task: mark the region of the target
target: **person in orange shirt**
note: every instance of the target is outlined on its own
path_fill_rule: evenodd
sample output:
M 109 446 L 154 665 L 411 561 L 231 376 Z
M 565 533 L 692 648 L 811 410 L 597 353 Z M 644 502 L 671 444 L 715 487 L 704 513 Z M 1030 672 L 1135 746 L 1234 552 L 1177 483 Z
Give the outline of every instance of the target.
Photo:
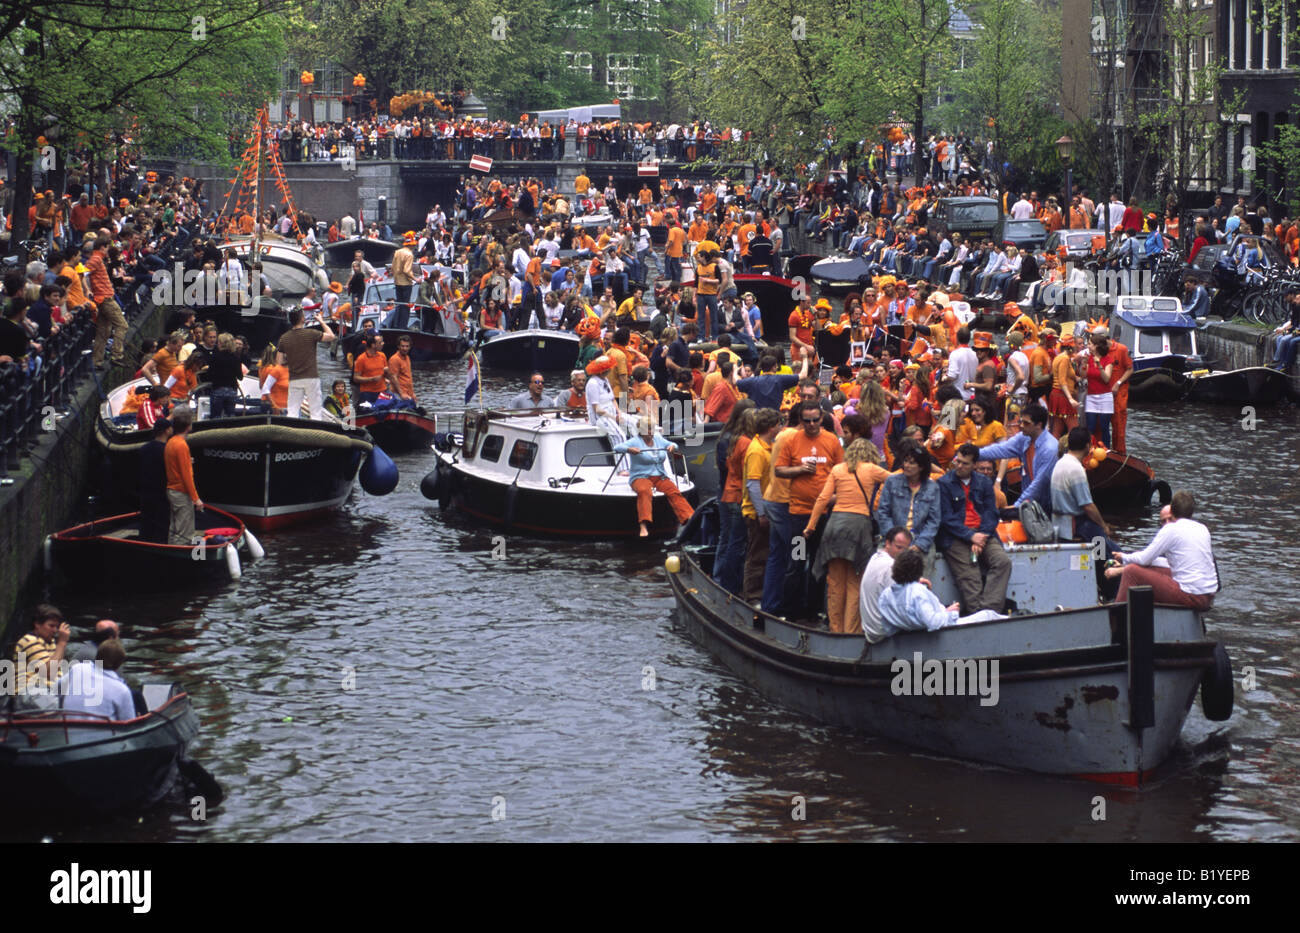
M 844 460 L 843 448 L 835 434 L 823 430 L 824 414 L 818 401 L 803 401 L 795 407 L 802 430 L 790 436 L 784 443 L 774 464 L 774 474 L 789 481 L 789 518 L 791 565 L 786 575 L 784 605 L 793 618 L 814 619 L 820 610 L 821 601 L 819 589 L 809 577 L 809 570 L 816 561 L 817 536 L 807 537 L 804 533 L 810 522 L 817 497 L 824 487 L 833 467 Z
M 272 346 L 268 346 L 263 355 L 259 372 L 259 379 L 262 400 L 271 406 L 271 414 L 286 415 L 288 411 L 289 374 L 284 354 L 278 351 Z
M 1129 392 L 1129 381 L 1134 370 L 1132 358 L 1128 348 L 1119 342 L 1111 340 L 1110 346 L 1114 355 L 1114 365 L 1111 388 L 1114 398 L 1114 409 L 1111 423 L 1112 449 L 1119 453 L 1126 453 L 1126 437 L 1127 407 Z
M 1079 415 L 1079 403 L 1077 393 L 1078 377 L 1074 367 L 1073 352 L 1076 346 L 1074 335 L 1068 334 L 1060 339 L 1061 350 L 1052 362 L 1052 389 L 1048 399 L 1048 410 L 1052 419 L 1051 428 L 1053 434 L 1059 437 L 1078 425 Z
M 184 402 L 197 387 L 197 376 L 202 360 L 198 354 L 191 354 L 182 365 L 173 368 L 164 384 L 170 391 L 170 397 L 175 402 Z
M 186 438 L 192 427 L 193 413 L 187 408 L 178 408 L 170 418 L 174 433 L 165 445 L 164 456 L 167 478 L 167 498 L 170 509 L 168 542 L 172 545 L 191 546 L 195 532 L 195 510 L 203 510 L 205 506 L 198 493 L 195 485 L 190 451 Z
M 401 399 L 408 400 L 414 404 L 417 400 L 413 386 L 413 382 L 410 358 L 411 338 L 407 336 L 400 336 L 397 349 L 388 359 L 388 367 L 390 382 L 396 395 Z
M 630 400 L 629 406 L 636 414 L 647 417 L 651 420 L 652 424 L 657 424 L 658 418 L 660 397 L 649 381 L 650 372 L 648 366 L 638 365 L 632 371 L 631 376 L 632 380 L 629 394 Z
M 796 362 L 807 356 L 810 361 L 809 366 L 811 372 L 817 359 L 813 345 L 813 324 L 814 316 L 810 304 L 810 298 L 805 294 L 788 317 L 789 338 L 791 345 L 791 362 Z
M 389 378 L 388 360 L 381 351 L 381 338 L 375 335 L 368 335 L 363 338 L 365 349 L 356 359 L 353 365 L 353 373 L 357 386 L 359 402 L 374 402 L 382 391 L 388 386 Z

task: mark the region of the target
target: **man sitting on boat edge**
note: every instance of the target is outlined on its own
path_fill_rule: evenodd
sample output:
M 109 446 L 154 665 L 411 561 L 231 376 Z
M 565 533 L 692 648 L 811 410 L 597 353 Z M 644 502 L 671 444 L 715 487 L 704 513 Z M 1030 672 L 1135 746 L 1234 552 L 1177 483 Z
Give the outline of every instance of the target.
M 1105 576 L 1121 578 L 1116 602 L 1126 602 L 1128 590 L 1133 586 L 1149 585 L 1153 587 L 1155 602 L 1186 606 L 1199 611 L 1206 611 L 1212 608 L 1215 593 L 1219 588 L 1218 574 L 1212 551 L 1210 533 L 1204 524 L 1192 520 L 1195 508 L 1194 496 L 1186 490 L 1174 493 L 1169 506 L 1171 520 L 1163 525 L 1145 550 L 1127 554 L 1116 552 L 1113 557 L 1124 566 L 1107 568 Z M 1157 566 L 1155 562 L 1162 557 L 1168 560 L 1169 568 Z

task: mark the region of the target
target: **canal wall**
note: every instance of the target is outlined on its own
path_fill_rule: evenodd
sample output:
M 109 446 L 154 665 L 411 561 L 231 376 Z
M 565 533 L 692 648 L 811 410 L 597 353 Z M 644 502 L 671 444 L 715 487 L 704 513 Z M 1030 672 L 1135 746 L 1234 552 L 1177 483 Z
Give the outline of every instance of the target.
M 1254 366 L 1263 366 L 1268 360 L 1272 342 L 1272 330 L 1239 322 L 1211 321 L 1198 334 L 1201 355 L 1217 369 L 1235 369 Z M 1288 376 L 1288 396 L 1293 401 L 1300 401 L 1300 374 L 1293 372 Z
M 43 600 L 43 543 L 46 535 L 77 522 L 86 512 L 84 497 L 99 459 L 93 428 L 101 401 L 100 387 L 106 390 L 126 380 L 137 365 L 142 341 L 161 336 L 167 312 L 166 306 L 150 307 L 133 317 L 126 339 L 125 361 L 130 368 L 115 367 L 81 381 L 71 393 L 67 416 L 49 419 L 49 429 L 41 432 L 30 452 L 9 468 L 15 483 L 0 488 L 0 592 L 0 644 L 7 644 L 28 627 L 31 605 Z

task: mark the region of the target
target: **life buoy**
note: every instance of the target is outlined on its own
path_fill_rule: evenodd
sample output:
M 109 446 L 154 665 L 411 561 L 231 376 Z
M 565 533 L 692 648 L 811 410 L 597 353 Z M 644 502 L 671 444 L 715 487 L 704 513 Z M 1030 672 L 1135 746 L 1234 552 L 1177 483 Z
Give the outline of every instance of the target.
M 1213 665 L 1203 673 L 1201 684 L 1201 700 L 1203 712 L 1206 718 L 1212 721 L 1227 721 L 1232 714 L 1234 703 L 1234 684 L 1230 658 L 1222 644 L 1216 642 L 1213 654 Z
M 1157 493 L 1160 505 L 1163 506 L 1170 504 L 1172 497 L 1172 492 L 1169 484 L 1164 481 L 1150 481 L 1147 501 L 1149 501 L 1151 493 Z

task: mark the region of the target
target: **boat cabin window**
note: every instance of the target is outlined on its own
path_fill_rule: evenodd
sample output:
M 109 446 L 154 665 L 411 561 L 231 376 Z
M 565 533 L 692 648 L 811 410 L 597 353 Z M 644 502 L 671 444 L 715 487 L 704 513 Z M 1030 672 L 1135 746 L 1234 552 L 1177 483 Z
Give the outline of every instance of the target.
M 1151 300 L 1151 308 L 1156 311 L 1182 311 L 1181 306 L 1178 300 L 1173 298 L 1156 297 Z
M 1188 330 L 1169 331 L 1170 352 L 1177 355 L 1184 356 L 1195 355 L 1195 350 L 1192 332 Z
M 508 462 L 509 467 L 527 471 L 532 468 L 538 448 L 536 443 L 518 439 L 514 444 Z
M 482 447 L 478 455 L 480 459 L 492 462 L 498 462 L 504 446 L 504 435 L 494 434 L 488 436 L 483 442 Z
M 1164 353 L 1164 331 L 1156 330 L 1140 329 L 1138 333 L 1138 339 L 1137 352 L 1141 355 L 1155 355 Z
M 569 466 L 588 466 L 613 465 L 612 448 L 607 437 L 600 437 L 581 437 L 568 440 L 565 445 L 565 463 Z M 606 457 L 595 456 L 602 453 L 611 453 Z

